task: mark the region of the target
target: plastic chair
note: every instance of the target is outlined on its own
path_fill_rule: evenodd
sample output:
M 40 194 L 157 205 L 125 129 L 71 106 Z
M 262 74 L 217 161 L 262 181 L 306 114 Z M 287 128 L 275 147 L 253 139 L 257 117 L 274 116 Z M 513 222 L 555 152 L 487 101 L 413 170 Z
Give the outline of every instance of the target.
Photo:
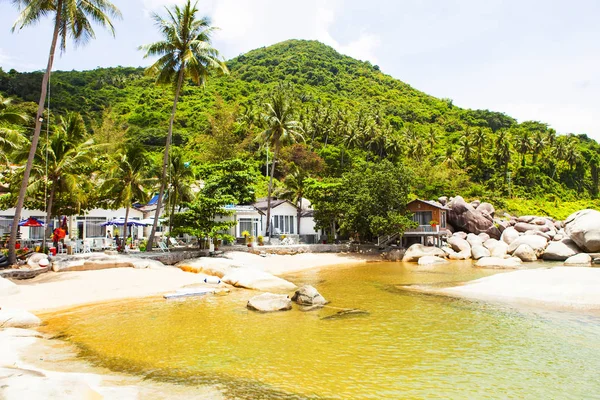
M 158 244 L 159 248 L 163 253 L 166 252 L 170 252 L 169 248 L 168 247 L 165 242 L 159 241 Z

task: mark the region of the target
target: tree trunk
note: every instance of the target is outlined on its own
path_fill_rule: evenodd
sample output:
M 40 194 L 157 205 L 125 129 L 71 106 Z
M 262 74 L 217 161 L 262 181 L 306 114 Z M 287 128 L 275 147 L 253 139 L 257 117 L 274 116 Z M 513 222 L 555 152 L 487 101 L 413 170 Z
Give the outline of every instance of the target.
M 297 220 L 297 234 L 300 235 L 301 213 L 302 215 L 302 195 L 300 195 L 299 200 L 299 206 Z
M 170 120 L 168 134 L 165 146 L 161 182 L 153 226 L 147 244 L 147 251 L 151 251 L 153 246 L 154 236 L 156 232 L 157 224 L 160 216 L 162 204 L 162 198 L 164 194 L 165 188 L 169 156 L 169 149 L 172 136 L 174 120 L 180 93 L 182 87 L 184 75 L 183 67 L 179 72 L 178 81 Z
M 124 223 L 123 236 L 122 243 L 122 247 L 123 249 L 126 245 L 127 247 L 128 229 L 128 220 L 130 208 L 129 203 L 128 203 L 126 207 L 126 211 Z M 132 243 L 133 241 L 133 236 L 132 238 Z
M 47 238 L 49 237 L 50 233 L 49 229 L 52 216 L 52 211 L 54 196 L 55 196 L 56 184 L 53 182 L 51 189 L 50 195 L 48 201 L 46 212 L 46 226 L 44 231 L 45 231 L 42 244 L 42 248 L 41 252 L 45 252 Z
M 172 191 L 173 197 L 171 207 L 171 211 L 169 225 L 169 234 L 171 233 L 173 225 L 173 216 L 175 212 L 176 203 L 177 197 L 177 193 L 174 187 Z
M 55 23 L 53 35 L 46 72 L 43 78 L 39 103 L 36 117 L 34 134 L 32 140 L 27 162 L 24 173 L 15 210 L 9 243 L 9 247 L 8 258 L 9 264 L 16 264 L 16 240 L 19 228 L 18 224 L 20 220 L 31 171 L 40 135 L 47 91 L 50 73 L 53 64 L 55 51 L 61 22 L 61 12 L 63 0 L 58 0 L 57 3 Z
M 274 175 L 274 171 L 277 159 L 278 153 L 278 149 L 279 148 L 275 147 L 274 152 L 272 163 L 271 171 L 268 190 L 267 208 L 266 223 L 266 228 L 265 232 L 268 236 L 268 243 L 270 243 L 272 234 L 271 233 L 271 223 L 270 219 L 271 209 L 271 201 L 273 182 Z

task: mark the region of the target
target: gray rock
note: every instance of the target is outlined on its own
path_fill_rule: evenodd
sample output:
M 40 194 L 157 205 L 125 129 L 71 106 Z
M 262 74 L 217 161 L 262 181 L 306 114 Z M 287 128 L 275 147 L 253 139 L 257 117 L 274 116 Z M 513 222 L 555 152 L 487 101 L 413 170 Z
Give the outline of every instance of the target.
M 478 211 L 486 211 L 489 215 L 493 217 L 494 216 L 496 211 L 493 205 L 489 203 L 485 202 L 483 202 L 477 207 L 476 207 Z
M 0 310 L 0 327 L 5 328 L 31 328 L 39 326 L 41 324 L 41 320 L 33 314 L 23 310 L 2 307 Z
M 483 268 L 506 268 L 513 269 L 521 267 L 521 260 L 515 257 L 507 258 L 489 257 L 485 257 L 477 261 L 476 266 Z
M 568 217 L 565 223 L 565 230 L 567 235 L 582 249 L 587 252 L 596 252 L 600 251 L 600 212 L 595 210 L 585 209 L 577 212 Z
M 538 231 L 533 231 L 533 234 L 540 236 L 544 238 L 548 241 L 552 240 L 552 237 L 555 235 L 550 235 L 549 233 Z
M 51 264 L 49 262 L 48 259 L 48 255 L 41 253 L 34 253 L 27 259 L 27 263 L 30 267 L 34 268 L 45 267 Z M 47 264 L 45 265 L 40 265 L 41 260 L 46 260 L 41 264 Z
M 286 311 L 292 309 L 292 303 L 290 298 L 286 295 L 282 295 L 270 293 L 263 293 L 253 297 L 249 300 L 247 304 L 247 308 L 257 311 L 264 312 Z
M 334 314 L 321 318 L 322 320 L 343 319 L 355 317 L 361 317 L 368 316 L 369 312 L 365 310 L 357 309 L 349 309 L 345 310 L 339 311 Z
M 529 245 L 534 251 L 537 257 L 540 257 L 544 252 L 544 250 L 548 244 L 547 240 L 541 236 L 533 235 L 525 235 L 521 236 L 510 244 L 508 250 L 508 254 L 513 254 L 520 245 L 525 244 Z
M 251 268 L 241 268 L 237 270 L 233 270 L 221 278 L 223 282 L 238 287 L 263 291 L 290 291 L 295 289 L 296 287 L 293 283 L 265 272 Z
M 529 223 L 518 222 L 514 227 L 518 232 L 522 232 L 523 233 L 529 231 L 536 231 L 534 230 L 545 232 L 549 231 L 550 229 L 551 228 L 546 225 L 540 225 Z
M 481 239 L 482 243 L 490 239 L 490 236 L 488 234 L 484 233 L 481 233 L 477 236 Z
M 456 196 L 449 204 L 448 219 L 451 224 L 456 228 L 472 233 L 478 234 L 483 232 L 494 238 L 500 238 L 500 232 L 493 222 L 493 218 L 486 212 L 479 211 L 471 205 L 466 203 L 462 197 Z
M 443 205 L 446 205 L 448 201 L 448 197 L 446 196 L 442 196 L 438 198 L 438 202 Z
M 490 248 L 490 253 L 491 257 L 504 258 L 508 253 L 508 251 L 509 245 L 502 241 L 498 241 L 495 246 L 491 249 Z
M 479 236 L 472 233 L 469 233 L 467 236 L 467 241 L 471 247 L 475 245 L 482 245 L 483 243 L 483 241 Z
M 482 245 L 474 245 L 471 250 L 472 256 L 473 259 L 478 260 L 481 258 L 486 257 L 490 257 L 491 255 L 490 251 Z
M 501 240 L 507 244 L 509 245 L 514 241 L 520 237 L 519 232 L 513 227 L 509 227 L 502 233 Z
M 470 204 L 473 208 L 477 209 L 481 203 L 480 200 L 475 200 L 470 203 Z
M 456 253 L 449 255 L 450 259 L 461 260 L 465 260 L 471 258 L 471 247 L 469 243 L 465 240 L 455 236 L 453 236 L 448 239 L 448 243 L 451 247 Z
M 517 218 L 517 222 L 528 223 L 529 223 L 535 219 L 537 217 L 533 216 L 522 216 Z
M 468 236 L 466 232 L 460 231 L 456 232 L 451 236 L 457 237 L 461 239 L 466 240 L 467 236 Z
M 447 264 L 448 262 L 446 259 L 435 256 L 426 256 L 419 258 L 418 263 L 420 265 L 432 265 L 443 264 Z
M 554 225 L 557 230 L 559 230 L 564 228 L 564 223 L 561 221 L 554 221 Z
M 425 246 L 418 244 L 414 244 L 407 249 L 405 253 L 402 261 L 407 262 L 416 262 L 420 258 L 424 256 L 434 256 L 445 257 L 445 252 L 437 247 Z
M 301 305 L 324 305 L 328 303 L 328 302 L 313 286 L 309 285 L 305 285 L 296 290 L 291 300 Z
M 519 258 L 521 261 L 526 262 L 532 262 L 537 261 L 537 256 L 534 250 L 527 244 L 521 244 L 515 251 L 512 256 Z
M 564 261 L 570 257 L 581 253 L 581 249 L 570 239 L 566 238 L 559 242 L 555 241 L 551 242 L 545 250 L 543 256 L 543 260 L 558 261 Z
M 570 257 L 566 260 L 564 264 L 567 266 L 591 266 L 592 262 L 592 260 L 591 256 L 586 253 L 583 253 Z

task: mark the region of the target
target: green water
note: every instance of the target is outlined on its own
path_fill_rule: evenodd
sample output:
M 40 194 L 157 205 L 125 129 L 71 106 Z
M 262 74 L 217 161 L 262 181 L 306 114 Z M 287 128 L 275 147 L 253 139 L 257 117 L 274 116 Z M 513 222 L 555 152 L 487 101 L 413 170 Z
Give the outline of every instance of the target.
M 279 313 L 261 314 L 246 310 L 245 302 L 257 292 L 238 290 L 225 297 L 210 296 L 172 301 L 149 299 L 78 308 L 49 318 L 47 329 L 65 337 L 80 347 L 82 356 L 114 370 L 187 385 L 213 385 L 230 398 L 379 398 L 402 399 L 439 398 L 468 399 L 566 399 L 597 398 L 600 394 L 600 316 L 513 307 L 413 293 L 400 289 L 405 284 L 428 284 L 445 285 L 489 275 L 494 272 L 473 269 L 469 264 L 455 263 L 446 267 L 423 268 L 395 263 L 370 264 L 305 271 L 286 277 L 297 284 L 312 283 L 336 307 L 360 308 L 368 311 L 369 315 L 340 319 L 321 319 L 338 311 L 330 308 L 309 312 L 297 310 Z

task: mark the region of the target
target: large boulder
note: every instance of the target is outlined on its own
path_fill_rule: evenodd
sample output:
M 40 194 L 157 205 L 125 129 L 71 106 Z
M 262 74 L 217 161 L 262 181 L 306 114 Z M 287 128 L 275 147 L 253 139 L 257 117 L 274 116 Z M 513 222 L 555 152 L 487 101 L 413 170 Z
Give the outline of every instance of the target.
M 0 310 L 0 327 L 5 328 L 32 328 L 41 325 L 41 320 L 36 316 L 24 310 L 2 307 Z
M 600 252 L 600 212 L 595 210 L 587 209 L 576 212 L 568 217 L 565 222 L 565 230 L 567 235 L 582 249 L 587 252 Z
M 328 303 L 328 302 L 313 286 L 309 285 L 305 285 L 296 290 L 291 300 L 301 305 L 324 305 Z
M 451 235 L 457 237 L 461 239 L 466 240 L 467 236 L 468 236 L 466 232 L 460 231 L 456 232 L 455 232 Z
M 477 260 L 484 257 L 489 257 L 491 254 L 489 250 L 482 245 L 475 245 L 471 248 L 472 258 L 476 260 Z
M 555 241 L 551 242 L 545 250 L 543 256 L 543 260 L 558 261 L 564 261 L 570 257 L 581 253 L 581 249 L 570 239 L 567 238 L 560 241 Z
M 448 243 L 451 247 L 457 254 L 450 254 L 450 259 L 461 260 L 471 259 L 471 247 L 469 243 L 465 240 L 455 236 L 451 236 L 453 237 L 448 238 Z
M 507 258 L 489 257 L 484 257 L 477 261 L 476 266 L 483 268 L 507 268 L 512 269 L 521 267 L 521 259 L 514 257 Z
M 514 251 L 513 256 L 518 258 L 522 261 L 527 262 L 532 262 L 537 260 L 537 256 L 535 251 L 527 244 L 522 244 Z
M 420 258 L 419 257 L 418 264 L 421 265 L 429 265 L 446 264 L 449 262 L 444 258 L 439 257 L 435 256 L 425 256 Z
M 551 229 L 549 226 L 545 225 L 541 225 L 530 223 L 528 223 L 518 222 L 514 227 L 515 230 L 522 233 L 529 231 L 537 231 L 546 232 L 550 230 Z
M 564 264 L 567 266 L 591 266 L 592 262 L 592 259 L 590 255 L 585 253 L 581 253 L 574 256 L 570 257 L 566 260 Z
M 488 234 L 491 238 L 500 238 L 500 232 L 496 226 L 494 225 L 493 218 L 487 211 L 480 211 L 469 204 L 467 204 L 461 196 L 456 196 L 449 204 L 448 219 L 451 224 L 456 228 L 472 233 L 478 234 L 483 232 Z
M 15 294 L 19 292 L 20 290 L 19 286 L 18 286 L 9 280 L 4 278 L 0 277 L 0 296 L 6 296 Z
M 292 302 L 289 296 L 282 294 L 264 293 L 253 297 L 249 300 L 247 304 L 247 308 L 257 311 L 264 312 L 286 311 L 292 309 Z
M 521 236 L 510 244 L 508 250 L 508 254 L 513 254 L 518 247 L 523 244 L 529 245 L 535 252 L 536 256 L 540 257 L 543 253 L 548 243 L 546 239 L 540 236 L 534 235 L 525 235 Z
M 202 257 L 201 258 L 191 259 L 181 261 L 175 266 L 187 272 L 200 273 L 215 276 L 221 278 L 229 273 L 242 268 L 238 263 L 226 258 Z
M 482 245 L 484 240 L 477 235 L 473 234 L 474 233 L 470 233 L 467 235 L 467 239 L 466 239 L 470 246 L 472 247 L 475 245 Z M 485 240 L 489 239 L 489 236 L 490 235 L 485 234 L 484 235 L 488 236 L 488 238 Z
M 502 241 L 509 245 L 514 241 L 518 239 L 520 235 L 518 231 L 513 227 L 507 227 L 503 232 L 501 238 Z
M 408 262 L 414 262 L 418 261 L 421 257 L 426 256 L 432 256 L 445 257 L 444 251 L 436 247 L 428 246 L 424 246 L 420 244 L 414 244 L 407 249 L 403 257 L 403 261 Z
M 265 272 L 251 268 L 240 268 L 240 269 L 232 271 L 222 277 L 222 281 L 233 286 L 238 287 L 263 291 L 275 291 L 288 292 L 295 289 L 296 287 L 293 283 Z
M 487 202 L 483 202 L 477 207 L 477 211 L 483 212 L 484 211 L 488 213 L 489 215 L 493 217 L 495 214 L 495 209 L 493 205 Z

